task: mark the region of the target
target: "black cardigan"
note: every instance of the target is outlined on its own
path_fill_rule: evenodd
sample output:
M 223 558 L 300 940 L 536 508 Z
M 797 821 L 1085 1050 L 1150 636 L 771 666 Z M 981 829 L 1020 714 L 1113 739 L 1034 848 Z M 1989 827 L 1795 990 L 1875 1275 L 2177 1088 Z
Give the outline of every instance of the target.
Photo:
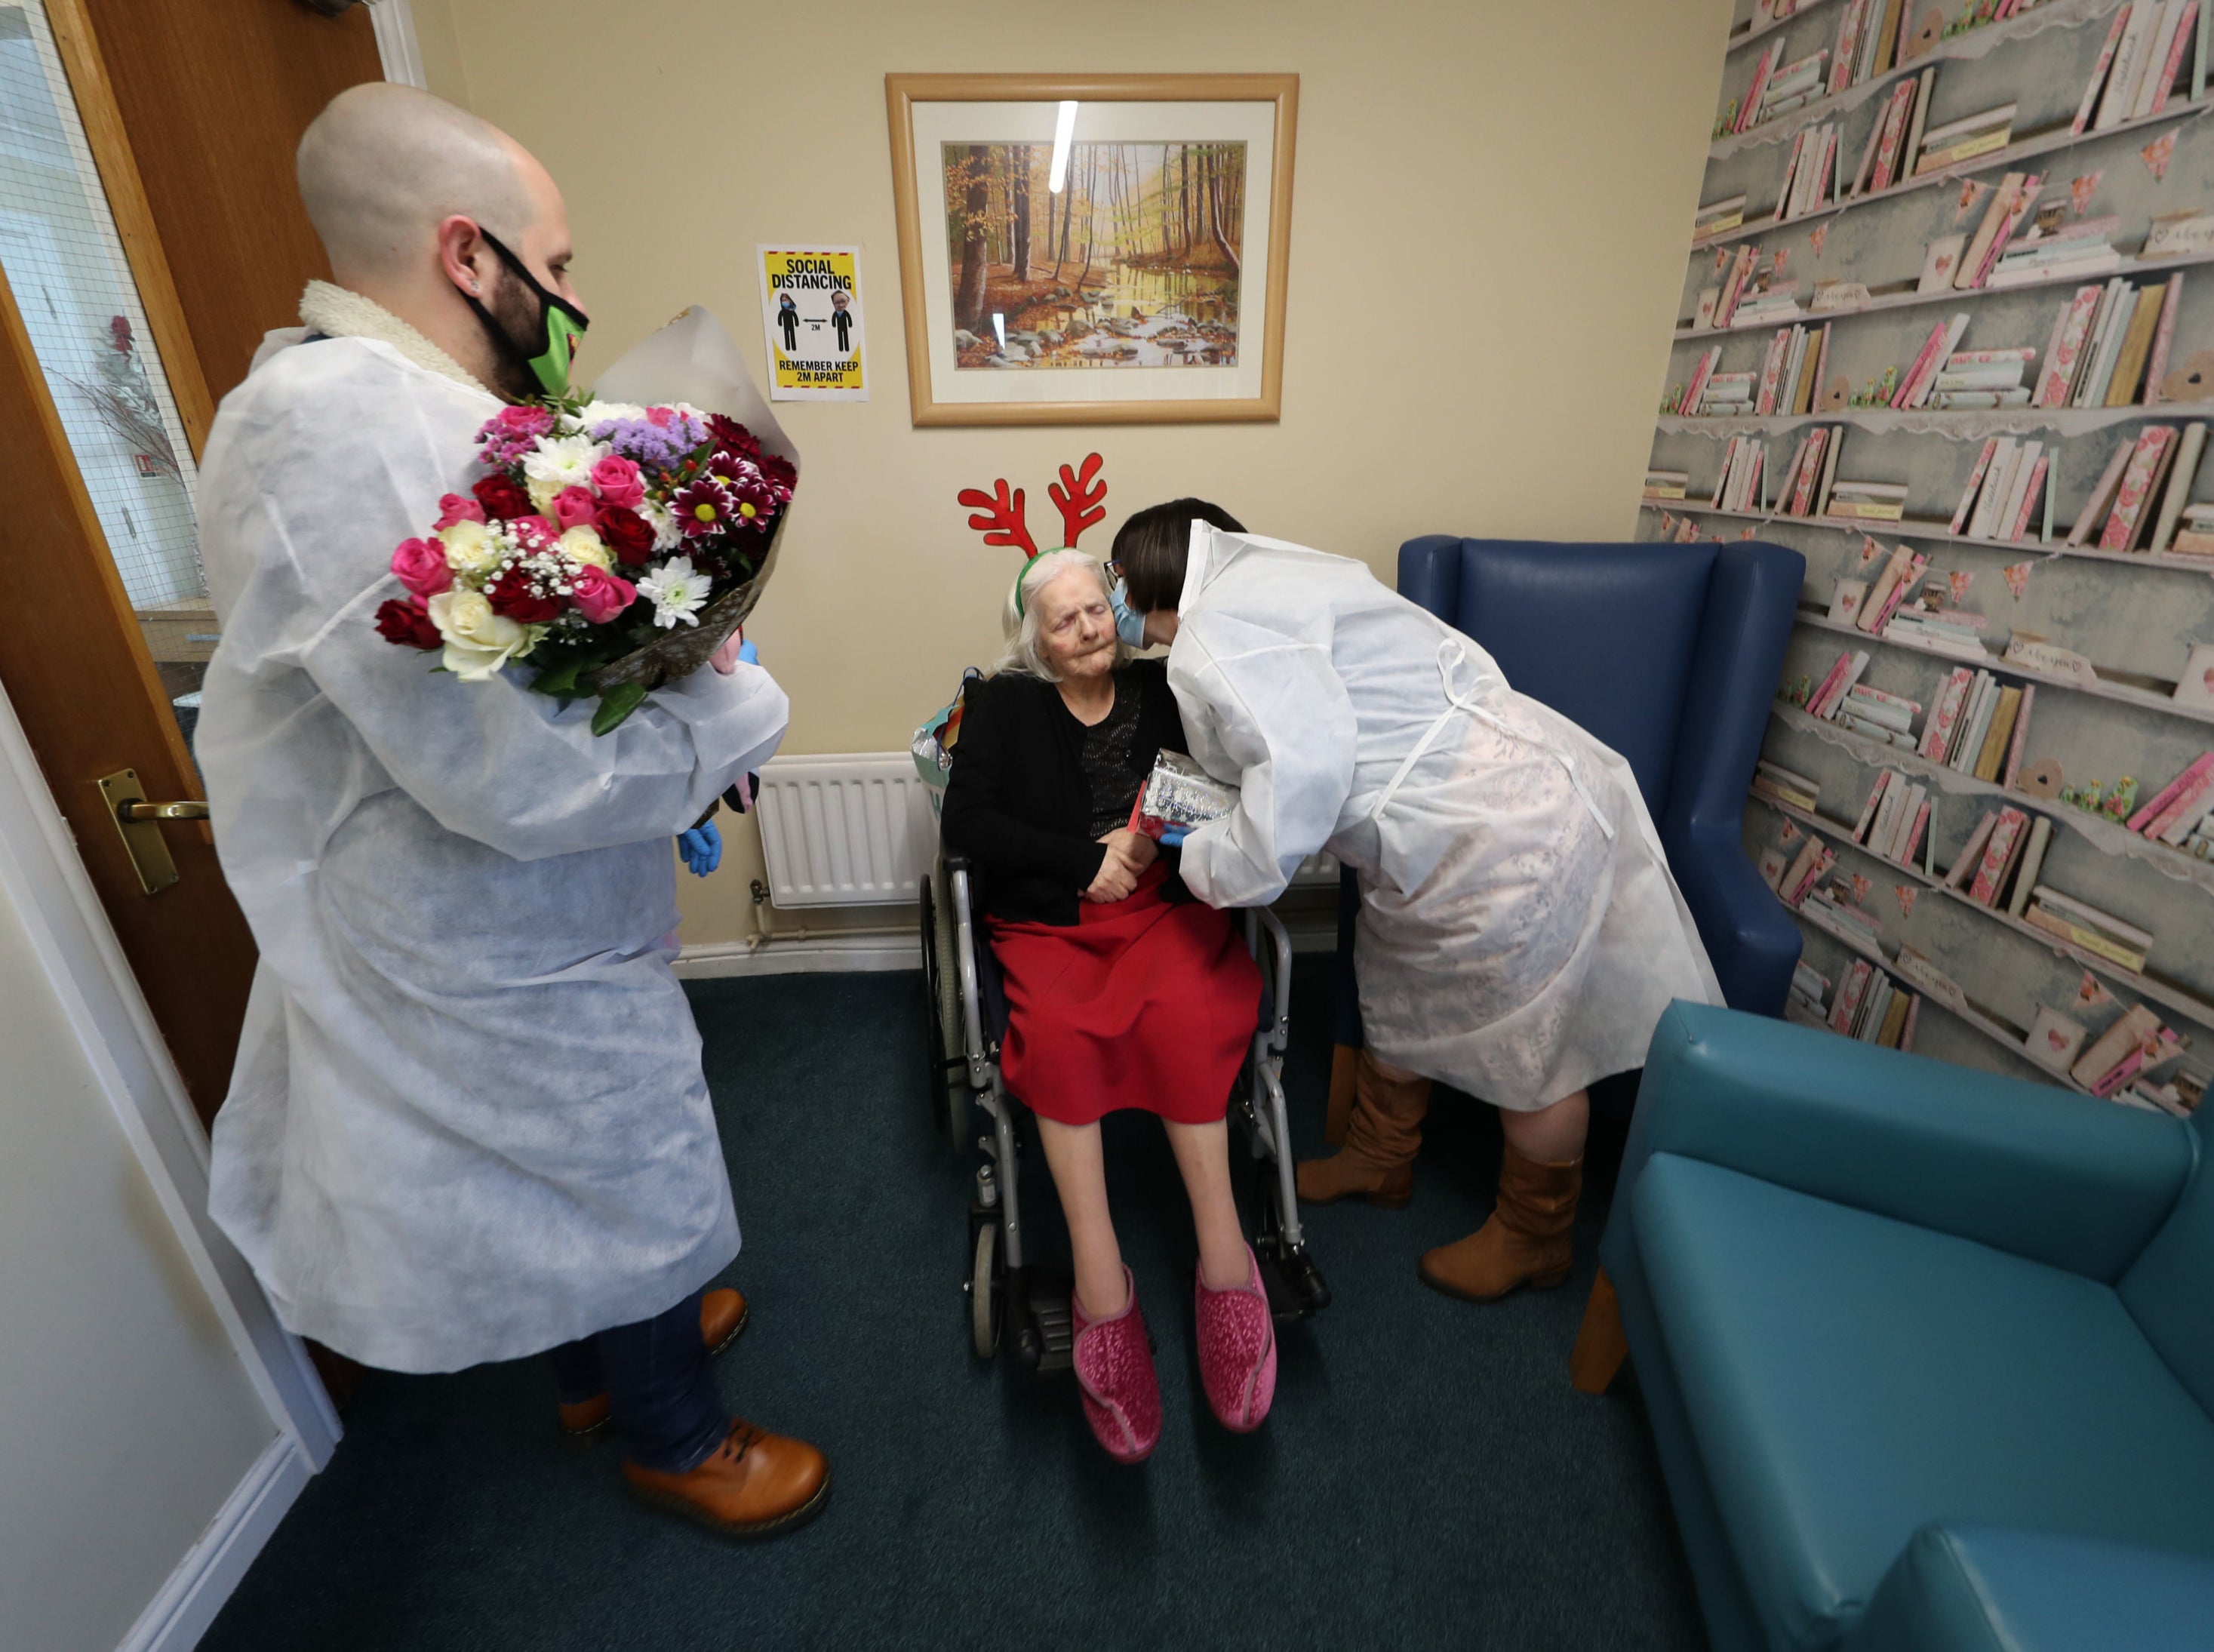
M 1003 919 L 1068 926 L 1077 923 L 1081 893 L 1095 879 L 1106 852 L 1088 829 L 1092 800 L 1081 760 L 1086 727 L 1068 709 L 1054 683 L 1012 671 L 969 683 L 941 817 L 943 841 L 976 862 L 986 912 Z M 1185 750 L 1183 725 L 1162 660 L 1135 660 L 1116 673 L 1116 694 L 1138 693 L 1141 697 L 1134 757 L 1141 769 L 1149 769 L 1160 750 Z M 1179 879 L 1171 875 L 1165 892 L 1172 899 L 1189 898 Z

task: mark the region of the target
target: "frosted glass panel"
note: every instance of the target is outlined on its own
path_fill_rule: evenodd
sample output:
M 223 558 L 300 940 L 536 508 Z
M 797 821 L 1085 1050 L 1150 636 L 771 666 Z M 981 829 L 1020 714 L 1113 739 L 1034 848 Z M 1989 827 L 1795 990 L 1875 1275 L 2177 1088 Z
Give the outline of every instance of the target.
M 113 559 L 148 645 L 188 735 L 216 627 L 197 553 L 193 462 L 40 0 L 0 0 L 0 260 Z

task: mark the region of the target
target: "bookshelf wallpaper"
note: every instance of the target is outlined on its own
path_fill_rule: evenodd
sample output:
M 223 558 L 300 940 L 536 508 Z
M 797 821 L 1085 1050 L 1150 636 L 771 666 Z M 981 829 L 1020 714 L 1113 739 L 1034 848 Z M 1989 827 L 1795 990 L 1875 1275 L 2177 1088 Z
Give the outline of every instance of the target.
M 2208 0 L 1739 0 L 1640 523 L 1641 538 L 1764 538 L 1806 555 L 1807 584 L 1746 826 L 1747 849 L 1794 905 L 1807 945 L 1792 1015 L 1932 1055 L 2173 1110 L 2196 1105 L 2214 1053 L 2214 486 L 2199 477 L 2214 399 L 2214 125 Z M 2002 737 L 1961 755 L 1972 731 L 1947 725 L 1947 679 L 1960 670 L 1966 725 L 1984 674 Z M 1882 774 L 1902 800 L 1856 829 Z M 1992 492 L 1953 523 L 1980 463 Z M 1911 1022 L 1880 1013 L 1882 982 L 1912 1009 Z M 1987 817 L 1997 817 L 1954 888 L 1949 878 Z M 2071 305 L 2082 312 L 2080 345 L 2062 323 Z

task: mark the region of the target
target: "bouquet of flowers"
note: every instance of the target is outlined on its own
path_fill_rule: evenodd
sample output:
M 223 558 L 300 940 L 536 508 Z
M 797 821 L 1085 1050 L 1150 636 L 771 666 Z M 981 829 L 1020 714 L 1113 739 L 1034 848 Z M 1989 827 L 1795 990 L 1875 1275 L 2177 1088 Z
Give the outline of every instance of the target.
M 390 566 L 409 596 L 384 603 L 375 615 L 378 632 L 394 645 L 442 652 L 442 667 L 468 682 L 486 682 L 515 662 L 534 669 L 529 688 L 567 701 L 596 694 L 595 733 L 612 731 L 660 684 L 699 669 L 743 621 L 764 586 L 798 471 L 727 338 L 705 312 L 694 309 L 601 377 L 602 398 L 613 380 L 632 381 L 670 365 L 671 350 L 691 358 L 658 376 L 705 387 L 718 404 L 751 412 L 763 431 L 682 399 L 653 402 L 572 397 L 510 405 L 485 424 L 477 437 L 484 474 L 466 494 L 445 494 L 431 532 L 397 547 Z

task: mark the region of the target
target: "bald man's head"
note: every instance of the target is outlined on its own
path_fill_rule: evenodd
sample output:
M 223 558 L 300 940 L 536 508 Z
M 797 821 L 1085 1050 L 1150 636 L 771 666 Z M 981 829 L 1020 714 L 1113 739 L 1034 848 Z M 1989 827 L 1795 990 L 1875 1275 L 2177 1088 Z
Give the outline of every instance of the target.
M 369 297 L 440 346 L 476 378 L 513 397 L 532 395 L 540 386 L 527 362 L 546 347 L 549 292 L 581 318 L 582 306 L 567 272 L 572 253 L 565 204 L 549 174 L 526 150 L 490 124 L 427 93 L 389 83 L 351 88 L 333 99 L 303 134 L 297 158 L 300 192 L 339 284 Z
M 303 202 L 342 284 L 352 274 L 391 278 L 412 272 L 434 258 L 437 226 L 450 215 L 464 215 L 505 237 L 520 239 L 540 210 L 535 184 L 545 174 L 526 151 L 491 124 L 426 92 L 388 82 L 354 86 L 334 98 L 305 131 L 297 152 L 297 175 Z

